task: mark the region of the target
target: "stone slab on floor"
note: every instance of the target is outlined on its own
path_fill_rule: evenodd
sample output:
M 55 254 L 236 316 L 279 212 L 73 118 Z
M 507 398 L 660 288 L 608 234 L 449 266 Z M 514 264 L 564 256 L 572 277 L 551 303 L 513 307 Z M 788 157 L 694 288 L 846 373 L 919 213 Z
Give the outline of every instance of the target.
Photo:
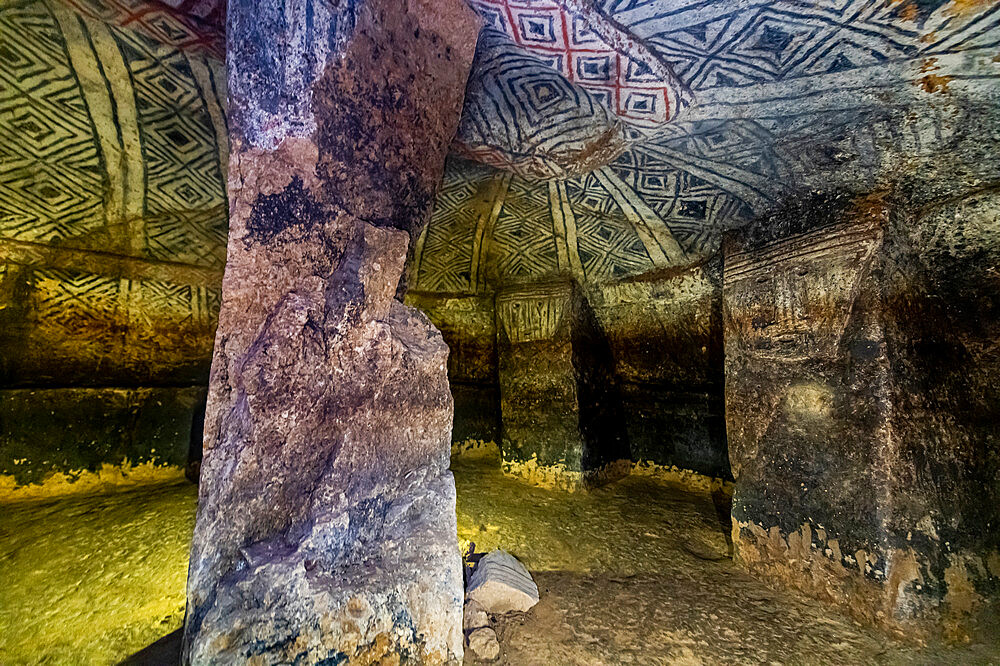
M 527 611 L 539 601 L 538 589 L 530 574 L 517 558 L 502 550 L 496 550 L 481 558 L 470 580 L 466 598 L 477 603 L 488 613 L 497 614 L 514 611 Z

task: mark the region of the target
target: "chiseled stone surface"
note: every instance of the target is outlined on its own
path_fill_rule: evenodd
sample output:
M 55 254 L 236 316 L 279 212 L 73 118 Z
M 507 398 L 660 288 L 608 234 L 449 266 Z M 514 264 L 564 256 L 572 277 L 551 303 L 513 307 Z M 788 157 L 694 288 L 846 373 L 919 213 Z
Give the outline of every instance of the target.
M 538 589 L 529 572 L 517 558 L 502 550 L 495 550 L 483 557 L 479 562 L 470 580 L 466 595 L 470 602 L 476 604 L 487 612 L 496 614 L 514 611 L 527 611 L 539 601 Z
M 462 573 L 456 531 L 454 482 L 448 470 L 452 405 L 447 380 L 447 346 L 426 317 L 394 299 L 410 239 L 425 223 L 458 117 L 479 23 L 458 1 L 378 0 L 340 6 L 275 0 L 231 3 L 229 17 L 230 133 L 230 239 L 206 420 L 198 518 L 191 551 L 184 656 L 187 663 L 372 663 L 384 659 L 413 663 L 452 663 L 462 659 Z
M 976 626 L 976 615 L 1000 590 L 1000 559 L 996 531 L 981 527 L 997 521 L 1000 459 L 995 424 L 998 417 L 996 377 L 997 291 L 992 269 L 998 253 L 996 194 L 981 193 L 916 209 L 900 193 L 887 193 L 851 202 L 825 219 L 818 215 L 806 221 L 807 229 L 777 240 L 755 237 L 758 227 L 727 246 L 724 279 L 728 434 L 736 486 L 733 509 L 735 560 L 752 572 L 839 604 L 861 618 L 908 632 L 962 638 Z
M 613 387 L 611 351 L 578 287 L 568 279 L 537 284 L 516 286 L 498 292 L 496 300 L 498 365 L 502 427 L 501 453 L 504 472 L 541 486 L 576 489 L 599 484 L 627 473 L 629 455 L 622 425 L 621 406 Z

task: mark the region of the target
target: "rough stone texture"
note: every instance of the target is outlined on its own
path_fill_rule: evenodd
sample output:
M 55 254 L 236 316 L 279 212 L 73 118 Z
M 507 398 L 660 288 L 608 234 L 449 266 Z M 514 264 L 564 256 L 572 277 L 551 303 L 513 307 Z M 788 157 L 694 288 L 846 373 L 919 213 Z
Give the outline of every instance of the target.
M 589 354 L 594 363 L 605 365 L 603 376 L 614 378 L 609 387 L 612 400 L 619 405 L 615 421 L 623 427 L 628 446 L 619 455 L 641 465 L 669 466 L 727 480 L 730 476 L 724 420 L 720 257 L 690 268 L 579 285 L 580 296 L 591 306 L 586 314 L 593 342 L 577 346 L 605 347 L 605 355 Z M 423 309 L 441 331 L 450 348 L 449 377 L 456 403 L 454 441 L 500 441 L 500 411 L 497 358 L 496 300 L 487 295 L 461 295 L 411 289 L 406 296 L 406 303 Z M 435 266 L 441 249 L 424 246 L 421 265 L 410 264 L 411 273 Z M 577 322 L 574 329 L 578 333 L 585 328 Z M 525 287 L 512 286 L 513 293 Z
M 484 627 L 475 630 L 470 633 L 468 640 L 469 649 L 478 659 L 490 661 L 494 660 L 499 656 L 500 648 L 496 633 L 491 627 Z
M 724 419 L 721 274 L 721 261 L 716 259 L 694 267 L 641 279 L 629 279 L 591 286 L 589 298 L 599 325 L 612 349 L 631 458 L 634 462 L 681 468 L 714 477 L 730 478 Z
M 466 597 L 471 603 L 476 603 L 489 614 L 500 614 L 514 611 L 525 612 L 537 603 L 539 599 L 538 589 L 529 572 L 517 558 L 502 550 L 494 550 L 481 558 L 469 582 Z
M 611 365 L 610 352 L 593 323 L 592 315 L 571 281 L 561 281 L 510 288 L 497 294 L 498 343 L 502 425 L 501 451 L 504 471 L 537 484 L 573 488 L 599 482 L 621 472 L 614 465 L 629 458 L 619 420 L 612 417 L 616 405 L 611 390 Z
M 0 486 L 10 486 L 14 490 L 33 484 L 45 484 L 50 481 L 63 482 L 63 490 L 70 489 L 73 482 L 89 473 L 107 471 L 105 466 L 117 466 L 127 477 L 131 468 L 142 465 L 167 466 L 180 469 L 188 463 L 191 450 L 193 420 L 205 398 L 205 388 L 150 388 L 128 389 L 71 388 L 67 389 L 17 389 L 0 391 Z
M 467 600 L 464 605 L 463 622 L 463 629 L 467 632 L 480 628 L 489 626 L 489 616 L 480 603 L 474 600 Z
M 446 376 L 447 347 L 425 317 L 394 299 L 410 239 L 425 223 L 455 127 L 478 24 L 459 2 L 430 3 L 381 0 L 337 7 L 294 1 L 229 5 L 230 122 L 233 158 L 230 164 L 230 241 L 206 422 L 199 511 L 192 548 L 184 654 L 187 663 L 372 662 L 384 659 L 413 663 L 450 663 L 462 659 L 462 573 L 456 533 L 454 484 L 448 468 L 452 402 Z
M 1000 571 L 995 529 L 1000 485 L 997 431 L 996 373 L 997 293 L 993 266 L 1000 248 L 995 193 L 986 192 L 916 208 L 900 193 L 875 195 L 785 226 L 780 219 L 750 230 L 727 246 L 725 270 L 726 390 L 728 432 L 736 486 L 733 509 L 735 557 L 743 566 L 770 579 L 841 604 L 857 616 L 884 625 L 962 637 L 986 602 L 997 597 Z M 795 232 L 774 241 L 782 227 Z
M 487 442 L 500 441 L 500 409 L 497 370 L 494 301 L 493 297 L 442 296 L 409 289 L 405 296 L 405 304 L 422 310 L 440 331 L 450 351 L 448 361 L 449 382 L 455 404 L 455 412 L 452 436 L 455 443 L 473 440 Z

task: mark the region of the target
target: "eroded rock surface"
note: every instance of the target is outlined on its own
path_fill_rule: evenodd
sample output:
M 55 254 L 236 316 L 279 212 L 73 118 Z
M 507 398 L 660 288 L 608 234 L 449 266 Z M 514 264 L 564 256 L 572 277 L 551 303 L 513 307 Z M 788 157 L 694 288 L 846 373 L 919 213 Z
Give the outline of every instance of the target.
M 857 617 L 914 634 L 940 634 L 963 641 L 982 610 L 996 598 L 1000 571 L 996 534 L 980 527 L 997 521 L 997 388 L 988 378 L 996 372 L 997 303 L 993 268 L 998 251 L 996 193 L 984 191 L 915 208 L 902 191 L 860 198 L 842 210 L 805 220 L 806 229 L 775 240 L 754 227 L 728 245 L 725 264 L 727 425 L 736 486 L 733 506 L 735 559 L 752 572 L 843 606 Z
M 230 132 L 230 241 L 206 422 L 199 513 L 191 551 L 185 642 L 186 663 L 372 663 L 384 658 L 410 663 L 453 663 L 462 658 L 462 572 L 456 534 L 454 482 L 448 468 L 453 404 L 446 377 L 447 347 L 426 317 L 394 300 L 410 239 L 425 223 L 458 118 L 478 23 L 459 2 L 372 1 L 343 7 L 277 1 L 232 4 L 229 16 Z

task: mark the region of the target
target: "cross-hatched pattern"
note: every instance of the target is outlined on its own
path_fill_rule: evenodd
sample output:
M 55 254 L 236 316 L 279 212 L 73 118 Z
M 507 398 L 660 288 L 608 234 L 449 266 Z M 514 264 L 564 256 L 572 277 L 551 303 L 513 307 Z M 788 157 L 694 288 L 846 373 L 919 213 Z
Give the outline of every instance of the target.
M 577 243 L 578 252 L 587 281 L 593 282 L 639 274 L 654 267 L 643 244 L 627 221 L 618 216 L 611 216 L 594 213 L 578 207 L 574 212 L 576 219 Z
M 499 279 L 516 281 L 531 277 L 542 277 L 556 273 L 558 268 L 557 253 L 547 187 L 546 183 L 532 183 L 516 177 L 512 180 L 501 212 L 496 223 L 490 246 L 490 257 L 497 270 Z
M 477 219 L 481 213 L 488 209 L 492 202 L 484 199 L 481 192 L 491 190 L 483 187 L 491 176 L 488 169 L 465 163 L 462 169 L 455 160 L 448 160 L 444 182 L 437 196 L 423 245 L 416 285 L 417 289 L 442 292 L 466 292 L 471 289 L 470 274 Z
M 723 232 L 746 222 L 753 215 L 746 204 L 733 194 L 701 177 L 679 168 L 652 154 L 636 149 L 620 157 L 613 166 L 615 172 L 663 221 L 687 253 L 695 256 L 711 253 L 717 249 Z
M 221 267 L 225 264 L 228 227 L 227 209 L 223 204 L 202 210 L 169 212 L 146 218 L 146 233 L 147 251 L 151 256 L 169 259 L 171 261 L 203 266 Z
M 103 170 L 95 136 L 78 81 L 69 63 L 63 37 L 52 14 L 42 1 L 6 2 L 0 9 L 0 235 L 7 238 L 36 242 L 56 242 L 83 235 L 104 225 L 104 195 Z
M 50 269 L 36 269 L 34 273 L 35 312 L 40 324 L 49 329 L 56 329 L 60 334 L 83 339 L 93 343 L 111 345 L 123 332 L 124 318 L 121 318 L 119 306 L 121 279 L 87 273 Z
M 144 162 L 146 168 L 147 246 L 150 257 L 168 260 L 192 256 L 191 242 L 213 243 L 224 237 L 226 226 L 225 187 L 219 162 L 219 151 L 210 115 L 185 55 L 175 49 L 158 44 L 139 34 L 117 29 L 115 35 L 134 83 Z M 200 264 L 215 266 L 220 265 L 218 252 L 210 251 L 197 258 Z M 188 215 L 193 211 L 213 211 L 207 214 Z
M 182 285 L 155 280 L 132 280 L 131 285 L 131 295 L 130 322 L 135 329 L 154 331 L 166 322 L 173 328 L 182 328 L 193 327 L 199 324 L 192 305 L 197 297 L 197 287 Z

